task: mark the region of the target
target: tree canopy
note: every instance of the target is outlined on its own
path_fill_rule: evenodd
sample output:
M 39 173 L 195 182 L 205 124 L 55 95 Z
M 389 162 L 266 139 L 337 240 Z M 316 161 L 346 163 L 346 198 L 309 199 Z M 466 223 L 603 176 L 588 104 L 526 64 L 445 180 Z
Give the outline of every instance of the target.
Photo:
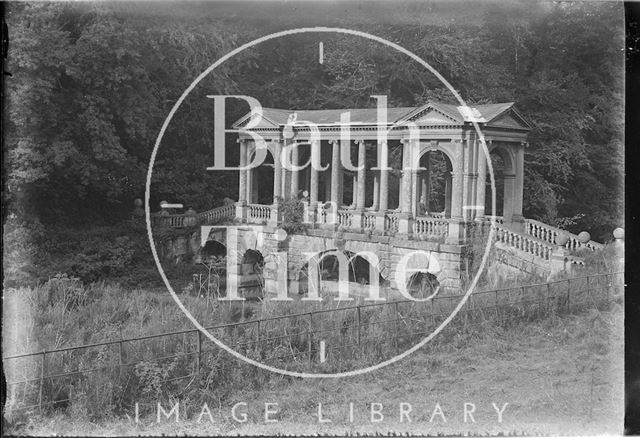
M 468 103 L 513 101 L 533 126 L 525 159 L 525 215 L 578 231 L 586 229 L 599 239 L 623 223 L 623 106 L 624 28 L 622 6 L 611 2 L 524 2 L 508 4 L 442 2 L 380 3 L 364 2 L 236 3 L 17 3 L 6 5 L 10 44 L 5 83 L 5 126 L 6 182 L 5 198 L 14 213 L 52 223 L 95 224 L 118 220 L 131 210 L 133 199 L 142 197 L 151 150 L 166 115 L 187 86 L 213 62 L 240 45 L 278 30 L 307 26 L 333 26 L 361 30 L 393 41 L 420 55 L 452 83 Z M 212 208 L 237 190 L 237 174 L 230 172 L 207 173 L 202 163 L 212 163 L 213 105 L 205 94 L 243 94 L 257 97 L 263 105 L 295 109 L 375 106 L 371 94 L 389 94 L 389 106 L 416 106 L 431 98 L 450 102 L 453 98 L 438 80 L 409 58 L 373 42 L 348 35 L 323 35 L 326 63 L 317 63 L 318 36 L 307 34 L 272 40 L 239 54 L 207 77 L 184 102 L 168 130 L 156 164 L 152 195 L 154 206 L 161 200 L 181 202 L 198 210 Z M 246 111 L 246 107 L 230 105 L 226 120 L 229 124 Z M 238 160 L 235 148 L 228 160 Z

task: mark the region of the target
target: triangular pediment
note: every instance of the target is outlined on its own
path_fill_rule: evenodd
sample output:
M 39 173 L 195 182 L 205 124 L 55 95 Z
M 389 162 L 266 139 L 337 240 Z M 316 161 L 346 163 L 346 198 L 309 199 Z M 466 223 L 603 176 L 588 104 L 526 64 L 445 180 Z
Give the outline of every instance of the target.
M 418 125 L 443 125 L 459 124 L 462 122 L 458 118 L 454 117 L 446 111 L 431 102 L 418 108 L 402 117 L 398 122 L 410 122 L 415 123 Z
M 528 129 L 530 128 L 529 124 L 514 110 L 512 109 L 497 116 L 493 119 L 488 122 L 488 126 L 504 128 L 524 129 Z
M 250 129 L 271 128 L 277 128 L 278 124 L 270 119 L 263 113 L 262 116 L 254 112 L 251 112 L 241 118 L 233 124 L 233 129 L 244 128 L 249 125 L 253 128 Z
M 447 124 L 458 123 L 458 121 L 444 114 L 433 109 L 431 109 L 423 114 L 411 120 L 409 120 L 419 125 L 426 125 L 443 124 Z

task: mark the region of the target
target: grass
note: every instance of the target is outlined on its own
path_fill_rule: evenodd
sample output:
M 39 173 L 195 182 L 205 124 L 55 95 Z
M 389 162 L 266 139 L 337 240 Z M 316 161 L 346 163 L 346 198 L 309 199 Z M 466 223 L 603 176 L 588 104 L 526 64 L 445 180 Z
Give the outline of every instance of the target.
M 578 314 L 552 315 L 544 320 L 517 323 L 506 327 L 485 322 L 479 329 L 435 343 L 429 350 L 421 350 L 397 364 L 362 376 L 340 379 L 307 380 L 273 377 L 261 388 L 239 385 L 227 399 L 218 399 L 212 394 L 206 395 L 200 403 L 190 406 L 186 400 L 181 400 L 187 411 L 179 423 L 165 420 L 156 425 L 154 414 L 143 415 L 140 425 L 133 424 L 133 410 L 97 420 L 61 414 L 29 418 L 13 432 L 30 435 L 56 434 L 81 435 L 238 434 L 329 434 L 395 432 L 427 434 L 498 433 L 511 434 L 518 433 L 550 435 L 563 434 L 618 434 L 622 433 L 623 368 L 622 305 L 615 303 L 606 310 L 590 309 Z M 236 423 L 231 417 L 231 407 L 238 401 L 247 402 L 248 423 Z M 381 423 L 370 423 L 369 416 L 370 403 L 383 403 L 385 418 Z M 277 423 L 263 423 L 265 402 L 278 402 Z M 466 401 L 476 405 L 476 423 L 463 422 L 463 406 Z M 399 422 L 399 403 L 409 403 L 413 406 L 412 422 Z M 211 409 L 214 422 L 197 423 L 202 401 L 206 401 Z M 502 423 L 497 422 L 491 402 L 501 405 L 508 403 Z M 444 423 L 439 415 L 429 422 L 437 401 L 448 419 Z M 323 404 L 323 417 L 332 419 L 331 423 L 318 424 L 317 403 Z M 348 422 L 348 405 L 354 403 L 354 423 Z M 172 404 L 164 399 L 164 407 L 168 409 Z
M 241 362 L 209 343 L 204 344 L 199 375 L 194 377 L 197 333 L 191 332 L 138 341 L 122 342 L 122 350 L 117 344 L 47 354 L 45 376 L 103 367 L 80 378 L 76 374 L 43 380 L 43 402 L 67 401 L 53 404 L 66 412 L 64 418 L 82 419 L 93 424 L 127 417 L 138 402 L 142 417 L 151 415 L 159 399 L 166 406 L 179 399 L 186 409 L 193 411 L 206 402 L 211 406 L 231 406 L 240 394 L 250 400 L 267 400 L 259 394 L 275 392 L 284 401 L 290 388 L 304 394 L 310 389 L 296 379 L 276 375 Z M 416 332 L 432 330 L 458 301 L 458 297 L 438 299 L 434 306 L 442 314 L 425 328 L 427 306 L 399 306 L 400 316 L 394 310 L 395 304 L 354 309 L 356 301 L 345 304 L 327 300 L 317 304 L 294 302 L 276 306 L 272 303 L 231 305 L 182 294 L 180 298 L 188 310 L 206 327 L 248 320 L 248 324 L 217 329 L 214 334 L 236 350 L 251 358 L 270 365 L 295 371 L 333 372 L 350 370 L 377 363 L 413 345 L 422 338 Z M 4 298 L 3 356 L 63 347 L 119 340 L 193 328 L 168 295 L 139 289 L 130 291 L 115 285 L 96 283 L 86 286 L 72 278 L 58 276 L 41 286 L 8 290 Z M 409 361 L 424 357 L 417 369 L 443 369 L 441 384 L 455 383 L 467 372 L 462 363 L 478 365 L 475 355 L 513 361 L 515 353 L 510 343 L 518 344 L 523 336 L 530 336 L 528 321 L 531 326 L 550 324 L 549 333 L 557 329 L 553 324 L 563 324 L 567 301 L 563 282 L 553 285 L 474 295 L 468 307 L 476 310 L 461 314 L 425 349 Z M 16 407 L 38 403 L 39 356 L 4 362 L 7 380 L 36 379 L 22 391 L 9 391 L 9 405 Z M 597 309 L 603 309 L 599 296 L 606 287 L 605 283 L 580 283 L 573 279 L 574 290 L 593 289 L 594 293 L 572 295 L 572 308 L 596 312 L 592 325 L 606 320 Z M 294 403 L 296 396 L 281 414 L 283 423 L 293 411 L 289 421 L 294 422 L 303 416 Z M 60 415 L 48 405 L 40 421 L 53 421 Z M 326 363 L 319 360 L 319 340 L 326 340 L 328 353 Z M 602 332 L 595 350 L 608 353 L 609 342 Z M 307 410 L 321 399 L 321 393 L 312 393 L 303 404 Z M 290 316 L 258 326 L 251 318 Z M 11 420 L 28 425 L 32 414 L 12 415 Z M 477 310 L 496 303 L 510 304 L 495 315 L 495 310 Z M 340 384 L 324 389 L 339 399 Z M 550 308 L 543 303 L 547 294 L 558 297 Z M 315 315 L 310 321 L 307 312 L 330 309 L 335 311 Z M 363 377 L 349 380 L 360 385 L 370 381 Z M 382 371 L 369 375 L 394 380 Z M 230 429 L 249 426 L 230 422 Z M 364 395 L 377 392 L 365 385 Z M 356 344 L 358 330 L 362 336 L 361 347 Z M 456 359 L 457 353 L 466 349 L 472 350 Z M 361 314 L 359 327 L 355 325 L 357 313 Z M 226 424 L 222 407 L 220 424 Z M 518 304 L 525 298 L 533 301 Z M 338 416 L 338 411 L 326 411 Z M 584 330 L 579 339 L 587 335 Z

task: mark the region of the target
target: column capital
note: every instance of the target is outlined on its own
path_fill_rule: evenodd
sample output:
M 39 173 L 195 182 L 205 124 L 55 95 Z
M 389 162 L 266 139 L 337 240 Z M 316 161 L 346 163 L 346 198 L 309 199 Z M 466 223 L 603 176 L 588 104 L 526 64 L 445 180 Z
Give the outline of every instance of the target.
M 353 141 L 356 142 L 354 143 L 358 145 L 363 144 L 363 145 L 366 144 L 366 140 L 359 139 L 361 140 L 357 140 Z
M 340 141 L 338 140 L 329 140 L 329 144 L 334 145 L 339 145 Z

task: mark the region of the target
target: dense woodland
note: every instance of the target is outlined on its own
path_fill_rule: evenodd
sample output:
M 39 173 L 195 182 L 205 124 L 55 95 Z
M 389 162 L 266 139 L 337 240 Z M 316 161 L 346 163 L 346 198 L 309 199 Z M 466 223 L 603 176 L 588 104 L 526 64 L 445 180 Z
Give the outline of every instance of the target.
M 425 59 L 450 81 L 468 103 L 513 102 L 533 126 L 525 159 L 525 216 L 577 231 L 588 230 L 596 240 L 606 240 L 614 228 L 623 225 L 623 137 L 624 21 L 622 5 L 612 2 L 521 2 L 510 3 L 450 2 L 334 2 L 86 3 L 18 3 L 5 5 L 10 39 L 4 105 L 4 200 L 7 217 L 5 254 L 14 258 L 16 272 L 49 273 L 64 271 L 91 280 L 121 272 L 135 257 L 148 257 L 143 229 L 129 224 L 134 198 L 142 198 L 149 159 L 158 132 L 171 107 L 194 78 L 223 55 L 244 43 L 276 31 L 307 26 L 331 26 L 362 30 L 400 44 Z M 181 202 L 200 211 L 222 204 L 223 198 L 237 193 L 237 173 L 204 171 L 203 163 L 213 163 L 213 102 L 205 94 L 242 94 L 257 97 L 264 106 L 295 109 L 375 107 L 371 94 L 388 94 L 390 106 L 416 106 L 430 99 L 454 103 L 451 93 L 432 75 L 405 56 L 370 41 L 350 36 L 308 34 L 269 41 L 234 57 L 201 82 L 181 106 L 166 134 L 155 168 L 150 204 L 155 210 L 160 201 Z M 227 115 L 228 125 L 247 111 L 247 106 L 231 105 Z M 324 41 L 325 63 L 317 63 L 319 40 Z M 229 161 L 237 160 L 237 149 L 229 148 Z M 93 271 L 84 275 L 81 266 L 91 263 Z

